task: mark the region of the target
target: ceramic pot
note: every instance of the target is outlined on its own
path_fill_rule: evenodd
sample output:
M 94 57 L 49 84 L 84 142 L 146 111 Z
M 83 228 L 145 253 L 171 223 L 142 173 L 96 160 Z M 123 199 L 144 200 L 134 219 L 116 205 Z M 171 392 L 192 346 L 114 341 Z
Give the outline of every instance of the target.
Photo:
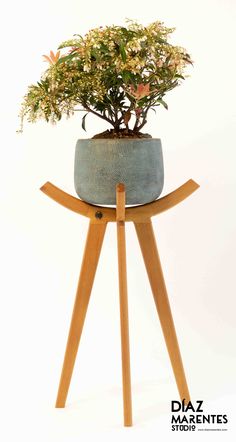
M 163 160 L 161 140 L 152 138 L 134 139 L 79 139 L 76 145 L 74 171 L 74 182 L 76 192 L 81 199 L 92 204 L 109 205 L 116 205 L 116 183 L 124 183 L 126 187 L 126 205 L 144 204 L 152 201 L 158 198 L 163 188 L 164 180 Z

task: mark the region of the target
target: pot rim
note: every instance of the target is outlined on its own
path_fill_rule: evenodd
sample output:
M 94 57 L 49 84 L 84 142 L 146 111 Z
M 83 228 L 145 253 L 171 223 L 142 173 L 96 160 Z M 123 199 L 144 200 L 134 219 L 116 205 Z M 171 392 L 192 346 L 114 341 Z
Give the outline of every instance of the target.
M 125 138 L 80 138 L 76 141 L 87 141 L 102 142 L 107 141 L 105 142 L 123 141 L 133 141 L 137 142 L 150 141 L 161 141 L 161 138 L 140 138 L 129 137 Z

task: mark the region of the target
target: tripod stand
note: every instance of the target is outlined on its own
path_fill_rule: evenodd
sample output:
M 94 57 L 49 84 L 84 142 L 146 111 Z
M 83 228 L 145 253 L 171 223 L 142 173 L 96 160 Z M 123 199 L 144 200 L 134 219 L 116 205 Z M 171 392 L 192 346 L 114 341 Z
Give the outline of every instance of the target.
M 81 215 L 88 217 L 90 221 L 75 301 L 59 387 L 57 396 L 56 407 L 63 408 L 65 404 L 86 314 L 95 275 L 106 228 L 108 222 L 116 222 L 117 226 L 118 258 L 120 305 L 121 339 L 122 357 L 124 424 L 124 426 L 132 426 L 132 411 L 130 365 L 128 311 L 127 288 L 125 223 L 130 221 L 134 223 L 140 246 L 150 283 L 170 359 L 180 397 L 188 402 L 190 398 L 179 347 L 158 252 L 152 225 L 151 217 L 160 213 L 176 205 L 193 193 L 199 186 L 195 181 L 189 180 L 183 185 L 169 194 L 153 202 L 139 206 L 125 208 L 125 186 L 120 182 L 116 188 L 116 208 L 110 208 L 92 205 L 78 199 L 64 192 L 49 182 L 45 183 L 41 188 L 44 193 L 65 207 Z

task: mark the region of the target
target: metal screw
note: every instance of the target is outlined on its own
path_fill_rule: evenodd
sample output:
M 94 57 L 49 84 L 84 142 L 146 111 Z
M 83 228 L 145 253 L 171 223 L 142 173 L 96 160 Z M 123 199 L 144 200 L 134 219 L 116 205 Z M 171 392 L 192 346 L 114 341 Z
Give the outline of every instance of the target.
M 95 213 L 95 217 L 98 219 L 101 219 L 103 216 L 102 212 L 98 211 Z

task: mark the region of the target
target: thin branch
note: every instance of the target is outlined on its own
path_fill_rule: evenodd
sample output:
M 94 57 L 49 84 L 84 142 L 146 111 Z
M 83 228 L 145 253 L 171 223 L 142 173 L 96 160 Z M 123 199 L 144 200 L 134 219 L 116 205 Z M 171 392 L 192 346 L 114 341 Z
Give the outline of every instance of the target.
M 152 107 L 153 103 L 150 103 L 147 107 L 143 114 L 143 116 L 142 123 L 138 126 L 137 124 L 136 126 L 137 121 L 136 119 L 135 127 L 133 130 L 140 131 L 147 122 L 146 118 L 147 116 L 147 114 L 150 108 Z M 139 118 L 138 121 L 139 123 Z
M 144 118 L 141 125 L 136 128 L 138 129 L 135 129 L 139 132 L 147 122 L 148 121 Z
M 140 120 L 140 116 L 138 115 L 136 115 L 136 118 L 135 123 L 133 129 L 134 132 L 138 127 L 138 124 Z
M 105 120 L 110 123 L 110 124 L 114 126 L 114 124 L 113 120 L 110 119 L 104 115 L 102 115 L 90 108 L 86 105 L 84 107 L 87 111 L 92 113 L 100 118 Z

